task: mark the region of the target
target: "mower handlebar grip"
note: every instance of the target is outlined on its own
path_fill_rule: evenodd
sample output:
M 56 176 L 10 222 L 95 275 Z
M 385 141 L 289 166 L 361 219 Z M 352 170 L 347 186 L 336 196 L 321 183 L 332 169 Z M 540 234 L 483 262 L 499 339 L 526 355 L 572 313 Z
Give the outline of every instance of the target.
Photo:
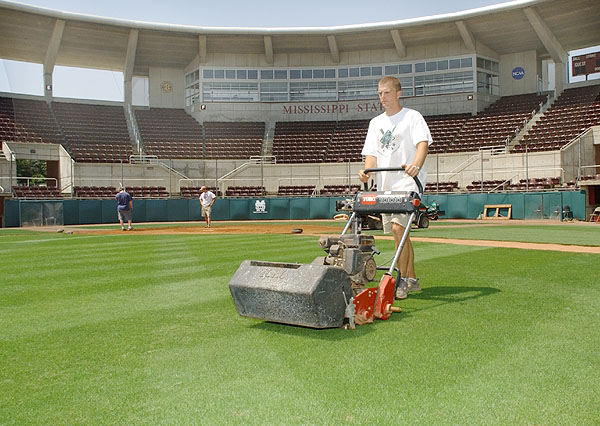
M 406 168 L 398 167 L 383 167 L 381 168 L 369 168 L 364 170 L 363 172 L 366 173 L 376 172 L 389 171 L 404 171 L 405 169 Z M 423 188 L 422 184 L 418 178 L 418 176 L 416 176 L 412 179 L 414 179 L 417 186 L 419 190 L 419 194 L 423 194 Z

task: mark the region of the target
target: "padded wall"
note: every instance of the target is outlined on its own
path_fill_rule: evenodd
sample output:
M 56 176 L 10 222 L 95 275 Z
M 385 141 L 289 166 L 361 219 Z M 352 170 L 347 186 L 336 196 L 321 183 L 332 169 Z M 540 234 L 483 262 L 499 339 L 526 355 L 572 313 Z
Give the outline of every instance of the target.
M 564 192 L 554 191 L 549 192 L 502 194 L 430 194 L 423 197 L 422 204 L 429 205 L 435 201 L 445 213 L 444 218 L 456 218 L 475 219 L 482 213 L 486 204 L 512 204 L 512 219 L 526 219 L 556 217 L 556 212 L 563 210 L 566 205 L 570 206 L 575 219 L 585 220 L 586 195 L 584 191 L 572 191 Z M 289 220 L 324 219 L 332 218 L 336 214 L 334 201 L 342 199 L 326 197 L 320 198 L 298 198 L 217 199 L 213 207 L 212 216 L 215 221 L 238 220 Z M 162 199 L 158 200 L 136 199 L 133 203 L 133 221 L 137 223 L 142 222 L 155 222 L 202 221 L 200 204 L 197 199 Z M 62 203 L 65 225 L 117 223 L 116 200 L 58 200 L 45 203 Z M 20 227 L 20 200 L 6 199 L 4 207 L 4 226 L 9 227 Z

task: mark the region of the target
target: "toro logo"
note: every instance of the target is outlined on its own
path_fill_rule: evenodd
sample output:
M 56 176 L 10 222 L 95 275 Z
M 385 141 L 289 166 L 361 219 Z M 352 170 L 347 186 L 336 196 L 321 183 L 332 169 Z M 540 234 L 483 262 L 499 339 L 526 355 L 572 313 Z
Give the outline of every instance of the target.
M 522 67 L 515 67 L 512 71 L 512 75 L 513 79 L 518 80 L 522 79 L 524 77 L 525 71 Z
M 377 200 L 377 195 L 375 194 L 363 194 L 361 198 L 361 204 L 364 205 L 375 205 Z

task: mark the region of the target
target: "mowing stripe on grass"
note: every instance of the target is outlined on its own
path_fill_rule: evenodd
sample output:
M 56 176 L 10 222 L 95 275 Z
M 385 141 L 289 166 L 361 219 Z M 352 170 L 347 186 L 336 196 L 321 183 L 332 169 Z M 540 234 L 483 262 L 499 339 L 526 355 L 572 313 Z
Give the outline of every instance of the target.
M 597 255 L 452 245 L 415 242 L 416 268 L 424 290 L 398 303 L 404 312 L 352 331 L 339 329 L 317 330 L 275 324 L 238 316 L 226 284 L 244 259 L 307 263 L 324 253 L 317 246 L 317 237 L 284 235 L 209 235 L 148 236 L 132 234 L 69 241 L 65 236 L 50 235 L 43 251 L 13 242 L 44 237 L 4 236 L 0 241 L 0 369 L 0 417 L 5 424 L 288 424 L 500 424 L 597 424 L 600 389 L 599 358 L 600 266 Z M 393 242 L 376 239 L 378 264 L 393 253 Z M 513 229 L 505 236 L 515 238 L 520 231 Z

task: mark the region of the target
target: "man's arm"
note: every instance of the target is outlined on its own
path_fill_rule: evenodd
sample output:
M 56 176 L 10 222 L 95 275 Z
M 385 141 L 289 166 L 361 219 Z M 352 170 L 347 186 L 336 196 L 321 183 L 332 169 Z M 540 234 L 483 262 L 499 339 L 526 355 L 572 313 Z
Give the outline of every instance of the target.
M 428 154 L 428 141 L 422 141 L 417 144 L 417 150 L 414 161 L 409 165 L 403 164 L 402 167 L 405 168 L 405 173 L 414 178 L 418 174 L 423 165 Z
M 366 169 L 373 168 L 377 167 L 377 158 L 374 156 L 367 155 L 365 158 L 364 169 L 360 170 L 358 174 L 360 181 L 364 183 L 368 182 L 369 176 L 371 174 L 365 174 L 364 171 Z

